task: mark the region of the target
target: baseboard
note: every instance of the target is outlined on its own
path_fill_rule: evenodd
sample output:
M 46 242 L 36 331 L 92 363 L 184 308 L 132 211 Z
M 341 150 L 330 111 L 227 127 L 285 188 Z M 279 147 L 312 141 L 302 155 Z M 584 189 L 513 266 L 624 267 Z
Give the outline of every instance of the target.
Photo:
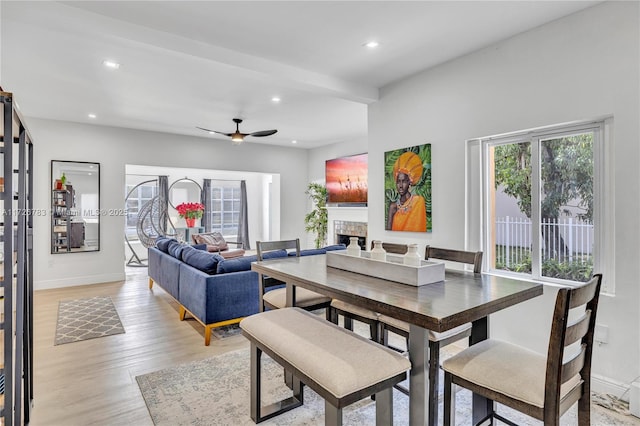
M 600 393 L 609 394 L 621 399 L 629 403 L 629 394 L 630 386 L 627 384 L 615 381 L 607 377 L 592 374 L 591 383 L 591 390 Z
M 630 408 L 630 413 L 636 417 L 640 418 L 640 382 L 635 382 L 631 384 L 630 397 L 630 402 L 629 400 Z
M 52 280 L 42 280 L 34 282 L 34 290 L 42 290 L 60 288 L 91 284 L 95 284 L 119 281 L 125 281 L 125 272 L 118 273 L 97 275 L 68 278 L 64 278 Z

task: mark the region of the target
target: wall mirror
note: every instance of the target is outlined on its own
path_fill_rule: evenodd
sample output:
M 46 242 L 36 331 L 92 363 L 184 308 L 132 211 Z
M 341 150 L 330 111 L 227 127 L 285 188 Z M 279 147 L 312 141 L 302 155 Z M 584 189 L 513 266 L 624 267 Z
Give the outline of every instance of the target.
M 182 203 L 194 202 L 199 204 L 201 201 L 201 195 L 202 187 L 195 180 L 185 177 L 172 183 L 169 188 L 169 203 L 172 208 L 174 208 Z
M 87 252 L 100 251 L 100 219 L 101 215 L 100 204 L 100 163 L 51 160 L 51 254 Z

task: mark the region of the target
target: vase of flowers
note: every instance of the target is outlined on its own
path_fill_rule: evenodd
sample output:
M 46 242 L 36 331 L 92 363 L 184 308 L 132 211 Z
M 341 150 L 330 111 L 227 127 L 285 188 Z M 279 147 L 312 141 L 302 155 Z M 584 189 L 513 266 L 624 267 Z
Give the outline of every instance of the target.
M 204 205 L 200 203 L 180 203 L 176 208 L 181 218 L 184 218 L 187 225 L 187 227 L 191 228 L 195 226 L 196 219 L 200 219 L 203 215 Z

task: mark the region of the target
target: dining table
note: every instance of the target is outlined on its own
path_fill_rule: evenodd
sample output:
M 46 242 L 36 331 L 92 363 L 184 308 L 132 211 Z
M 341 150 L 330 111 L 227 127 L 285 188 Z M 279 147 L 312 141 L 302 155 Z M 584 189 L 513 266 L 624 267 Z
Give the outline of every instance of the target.
M 409 422 L 412 426 L 428 424 L 428 397 L 437 398 L 437 395 L 428 395 L 428 330 L 443 332 L 466 323 L 472 322 L 472 331 L 468 344 L 474 344 L 489 337 L 489 315 L 539 296 L 544 292 L 542 284 L 528 280 L 487 274 L 476 274 L 466 271 L 445 269 L 444 280 L 420 286 L 415 286 L 328 266 L 325 254 L 311 256 L 276 258 L 252 263 L 252 271 L 286 282 L 287 306 L 295 306 L 295 289 L 300 287 L 410 323 L 408 353 L 412 365 L 409 376 Z M 473 425 L 488 415 L 494 402 L 473 394 Z

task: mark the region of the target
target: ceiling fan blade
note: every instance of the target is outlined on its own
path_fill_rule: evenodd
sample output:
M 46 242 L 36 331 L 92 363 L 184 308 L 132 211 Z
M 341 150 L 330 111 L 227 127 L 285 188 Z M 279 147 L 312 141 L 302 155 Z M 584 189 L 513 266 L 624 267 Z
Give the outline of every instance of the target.
M 274 129 L 272 130 L 266 130 L 250 133 L 249 136 L 258 137 L 260 137 L 269 136 L 274 134 L 278 131 Z
M 222 135 L 224 135 L 229 137 L 233 134 L 231 133 L 227 133 L 213 130 L 200 127 L 196 126 L 196 128 L 212 133 L 216 133 Z

